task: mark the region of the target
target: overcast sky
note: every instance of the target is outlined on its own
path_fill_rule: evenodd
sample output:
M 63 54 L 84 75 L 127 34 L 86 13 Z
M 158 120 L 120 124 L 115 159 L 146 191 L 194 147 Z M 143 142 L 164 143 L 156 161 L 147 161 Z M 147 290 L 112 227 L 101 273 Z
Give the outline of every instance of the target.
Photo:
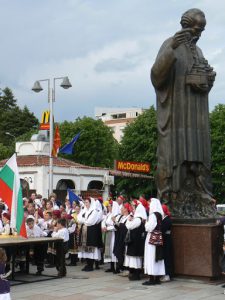
M 225 0 L 194 0 L 75 0 L 0 0 L 1 8 L 0 26 L 1 30 L 0 81 L 1 89 L 7 86 L 12 89 L 20 106 L 27 105 L 39 119 L 42 111 L 48 108 L 47 97 L 47 84 L 43 83 L 44 90 L 38 95 L 30 90 L 35 80 L 40 79 L 68 76 L 73 86 L 71 89 L 65 90 L 60 87 L 60 80 L 56 85 L 56 102 L 54 106 L 55 121 L 73 120 L 84 115 L 94 117 L 94 107 L 141 107 L 146 108 L 155 103 L 155 93 L 149 79 L 149 72 L 159 48 L 163 41 L 180 29 L 180 17 L 188 9 L 196 7 L 204 11 L 207 19 L 207 26 L 198 44 L 211 65 L 215 68 L 217 75 L 215 84 L 210 94 L 210 110 L 218 103 L 225 103 Z

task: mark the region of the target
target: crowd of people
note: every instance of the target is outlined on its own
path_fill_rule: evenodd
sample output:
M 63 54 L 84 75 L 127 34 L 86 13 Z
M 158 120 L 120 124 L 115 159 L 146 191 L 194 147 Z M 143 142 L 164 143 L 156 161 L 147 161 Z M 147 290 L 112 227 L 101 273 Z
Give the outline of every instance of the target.
M 48 200 L 39 195 L 33 193 L 30 198 L 24 198 L 24 217 L 26 221 L 27 238 L 40 237 L 59 237 L 63 239 L 63 246 L 66 259 L 64 265 L 75 266 L 83 263 L 82 271 L 89 272 L 100 269 L 100 264 L 107 264 L 108 268 L 104 271 L 127 277 L 131 280 L 140 280 L 143 273 L 150 278 L 141 284 L 145 285 L 152 285 L 159 284 L 163 281 L 169 281 L 173 273 L 172 266 L 171 218 L 169 208 L 154 197 L 147 201 L 143 195 L 136 199 L 126 199 L 121 195 L 115 198 L 104 201 L 101 197 L 95 198 L 88 197 L 72 202 L 67 198 L 62 202 L 57 200 L 56 194 L 51 194 Z M 47 247 L 37 245 L 33 247 L 31 255 L 33 262 L 37 267 L 37 274 L 41 275 L 45 268 L 56 267 L 60 277 L 66 276 L 66 267 L 60 268 L 57 246 L 50 239 Z M 10 227 L 10 215 L 7 207 L 1 198 L 0 205 L 0 235 L 16 234 L 15 230 Z M 18 249 L 18 267 L 23 267 L 23 249 Z M 6 269 L 10 267 L 10 250 L 6 249 L 7 258 Z

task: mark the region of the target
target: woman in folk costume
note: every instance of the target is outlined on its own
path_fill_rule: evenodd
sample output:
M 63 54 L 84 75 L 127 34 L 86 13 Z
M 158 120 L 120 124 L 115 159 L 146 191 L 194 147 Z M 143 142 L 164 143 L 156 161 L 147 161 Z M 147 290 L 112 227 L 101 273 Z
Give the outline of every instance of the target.
M 139 201 L 135 200 L 132 203 L 135 208 L 134 216 L 130 215 L 126 223 L 126 226 L 128 230 L 125 243 L 126 242 L 127 246 L 126 248 L 124 266 L 129 268 L 129 280 L 140 280 L 140 274 L 142 266 L 142 261 L 144 253 L 145 230 L 144 226 L 145 220 L 146 222 L 147 216 L 146 211 L 143 205 Z
M 101 259 L 100 260 L 103 261 L 103 245 L 102 236 L 101 223 L 103 219 L 103 215 L 104 211 L 103 211 L 104 209 L 102 201 L 103 201 L 101 197 L 97 198 L 99 199 L 95 199 L 95 203 L 98 216 L 97 222 L 96 223 L 98 226 L 98 236 L 97 238 L 100 242 L 101 246 L 100 251 L 101 255 Z M 101 262 L 98 260 L 95 260 L 95 268 L 96 270 L 100 270 L 99 264 Z
M 93 265 L 95 260 L 101 260 L 100 248 L 102 247 L 102 242 L 99 237 L 99 226 L 97 223 L 99 216 L 98 212 L 97 212 L 95 203 L 95 199 L 91 198 L 87 198 L 89 199 L 85 199 L 85 209 L 82 209 L 78 216 L 78 221 L 81 225 L 80 235 L 79 242 L 79 247 L 78 258 L 85 258 L 87 261 L 87 265 L 81 271 L 93 271 Z
M 121 276 L 128 276 L 127 271 L 124 271 L 124 265 L 123 267 L 124 262 L 125 248 L 125 239 L 127 232 L 126 222 L 129 216 L 133 211 L 133 210 L 132 206 L 128 203 L 124 203 L 121 209 L 121 214 L 113 218 L 116 230 L 115 235 L 115 239 L 114 248 L 113 252 L 116 257 L 118 261 L 117 263 L 119 274 L 121 270 L 122 272 Z
M 172 225 L 171 214 L 168 208 L 165 204 L 162 204 L 163 213 L 164 213 L 162 222 L 162 226 L 163 246 L 163 251 L 165 267 L 165 271 L 166 275 L 161 278 L 160 281 L 163 282 L 168 282 L 173 274 L 173 251 L 172 246 L 171 229 Z
M 106 233 L 105 236 L 105 246 L 104 259 L 104 263 L 109 263 L 110 261 L 110 268 L 105 271 L 106 272 L 111 272 L 116 273 L 115 263 L 117 262 L 117 259 L 113 252 L 115 240 L 115 228 L 113 218 L 119 214 L 120 212 L 120 208 L 117 202 L 110 200 L 104 203 L 108 205 L 106 205 L 108 210 L 108 212 L 106 216 L 102 222 L 102 231 Z
M 47 254 L 47 259 L 48 263 L 44 266 L 47 268 L 53 268 L 55 267 L 56 259 L 56 250 L 54 242 L 50 242 L 48 243 Z M 52 213 L 52 220 L 49 226 L 49 236 L 52 236 L 52 234 L 57 225 L 57 221 L 60 219 L 61 215 L 61 214 L 60 210 L 53 210 Z
M 146 237 L 145 243 L 144 262 L 144 273 L 149 275 L 149 280 L 142 283 L 144 285 L 151 285 L 160 284 L 160 277 L 165 275 L 165 270 L 164 261 L 162 258 L 162 250 L 163 252 L 162 246 L 157 246 L 150 243 L 150 239 L 153 234 L 152 232 L 156 229 L 161 230 L 161 225 L 162 221 L 163 211 L 160 201 L 156 198 L 152 198 L 150 204 L 149 216 L 148 220 L 145 225 L 145 228 L 148 233 Z
M 80 206 L 78 205 L 76 205 L 75 210 L 72 214 L 72 219 L 71 219 L 68 227 L 69 235 L 69 241 L 68 245 L 69 249 L 68 252 L 70 256 L 70 263 L 67 265 L 70 266 L 76 266 L 78 255 L 79 237 L 80 224 L 78 222 L 78 215 L 80 211 Z

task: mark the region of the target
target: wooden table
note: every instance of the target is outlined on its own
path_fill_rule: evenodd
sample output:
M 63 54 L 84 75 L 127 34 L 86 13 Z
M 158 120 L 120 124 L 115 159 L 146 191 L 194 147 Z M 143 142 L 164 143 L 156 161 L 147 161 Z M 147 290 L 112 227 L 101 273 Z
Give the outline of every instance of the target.
M 56 243 L 58 251 L 59 251 L 60 261 L 59 263 L 61 268 L 65 267 L 64 266 L 65 261 L 64 257 L 65 255 L 63 247 L 63 239 L 59 238 L 46 237 L 34 238 L 25 238 L 18 236 L 6 236 L 0 235 L 0 247 L 6 248 L 10 248 L 10 249 L 12 253 L 12 269 L 11 280 L 16 281 L 15 276 L 15 262 L 16 250 L 20 247 L 24 246 L 27 248 L 26 255 L 26 274 L 29 274 L 29 251 L 31 246 L 48 244 L 49 243 Z M 28 281 L 23 281 L 22 283 L 28 283 Z M 57 276 L 49 276 L 52 277 L 52 278 Z M 40 281 L 38 280 L 34 280 L 33 282 L 36 281 Z M 46 275 L 41 275 L 44 276 L 48 276 Z M 21 281 L 23 280 L 18 280 Z

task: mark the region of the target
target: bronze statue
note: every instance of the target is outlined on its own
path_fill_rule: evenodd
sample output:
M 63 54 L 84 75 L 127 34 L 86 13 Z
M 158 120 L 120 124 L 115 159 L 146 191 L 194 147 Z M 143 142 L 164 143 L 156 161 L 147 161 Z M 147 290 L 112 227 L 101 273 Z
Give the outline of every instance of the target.
M 203 55 L 201 50 L 196 44 L 201 35 L 202 31 L 205 29 L 206 21 L 204 13 L 198 9 L 190 9 L 182 15 L 181 22 L 182 29 L 164 42 L 160 49 L 155 62 L 151 70 L 151 79 L 157 95 L 157 111 L 158 143 L 157 156 L 158 160 L 156 181 L 159 199 L 167 198 L 171 203 L 176 216 L 187 218 L 193 218 L 212 217 L 213 211 L 211 203 L 212 195 L 211 170 L 211 154 L 209 120 L 208 101 L 208 94 L 213 85 L 216 74 Z

